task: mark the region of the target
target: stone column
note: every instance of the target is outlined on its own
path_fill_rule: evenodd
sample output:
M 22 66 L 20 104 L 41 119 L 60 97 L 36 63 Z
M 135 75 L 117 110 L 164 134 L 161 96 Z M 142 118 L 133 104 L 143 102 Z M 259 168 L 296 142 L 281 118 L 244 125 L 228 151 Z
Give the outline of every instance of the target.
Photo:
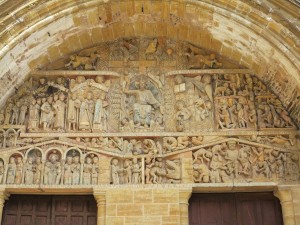
M 94 196 L 96 200 L 97 204 L 97 225 L 105 225 L 106 215 L 106 192 L 102 190 L 95 190 L 94 188 Z
M 292 192 L 293 202 L 295 217 L 295 224 L 300 225 L 300 185 L 296 185 L 298 186 L 292 188 Z
M 282 213 L 284 225 L 296 225 L 295 216 L 295 211 L 293 201 L 293 197 L 291 188 L 286 187 L 282 188 L 279 187 L 278 190 L 274 191 L 274 194 L 280 201 L 282 209 Z
M 183 189 L 179 190 L 179 198 L 180 216 L 180 225 L 188 225 L 189 223 L 189 217 L 188 212 L 189 200 L 191 196 L 192 192 L 192 191 L 191 187 L 190 189 Z
M 2 219 L 3 209 L 5 201 L 6 200 L 8 199 L 9 195 L 5 190 L 6 189 L 0 189 L 0 224 L 2 223 Z

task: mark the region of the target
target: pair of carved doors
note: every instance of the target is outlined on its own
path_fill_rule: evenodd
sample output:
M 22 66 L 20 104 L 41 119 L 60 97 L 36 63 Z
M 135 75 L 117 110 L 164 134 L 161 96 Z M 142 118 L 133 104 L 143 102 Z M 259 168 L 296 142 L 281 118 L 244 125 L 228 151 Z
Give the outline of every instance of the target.
M 53 196 L 45 195 L 43 196 L 39 195 L 12 195 L 5 203 L 3 215 L 2 225 L 97 225 L 97 208 L 95 200 L 92 196 Z
M 190 225 L 283 225 L 281 209 L 279 200 L 271 193 L 233 193 L 231 194 L 194 194 L 189 203 L 189 217 Z

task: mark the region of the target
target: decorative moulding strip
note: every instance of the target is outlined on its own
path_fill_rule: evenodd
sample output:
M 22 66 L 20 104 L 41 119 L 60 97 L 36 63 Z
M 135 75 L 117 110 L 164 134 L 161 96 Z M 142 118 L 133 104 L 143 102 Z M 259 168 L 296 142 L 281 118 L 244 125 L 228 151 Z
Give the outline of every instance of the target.
M 110 184 L 88 185 L 25 185 L 0 185 L 1 188 L 3 188 L 10 193 L 43 193 L 47 194 L 60 193 L 92 193 L 94 188 L 95 189 L 107 190 L 112 189 L 173 189 L 192 188 L 194 192 L 220 192 L 221 189 L 228 192 L 236 190 L 244 191 L 249 190 L 253 191 L 258 190 L 273 190 L 281 184 L 274 182 L 253 182 L 251 183 L 233 182 L 231 183 L 199 183 L 177 184 L 126 184 L 116 185 Z
M 106 75 L 111 76 L 120 77 L 120 74 L 116 72 L 108 71 L 88 71 L 70 70 L 48 70 L 44 71 L 40 70 L 39 71 L 35 71 L 31 72 L 31 76 L 37 76 L 35 77 L 44 76 L 75 76 L 82 75 L 91 76 Z
M 121 76 L 119 73 L 111 71 L 94 71 L 74 70 L 38 70 L 31 72 L 32 77 L 33 76 L 71 76 L 86 75 L 90 76 L 105 75 L 120 77 Z M 192 74 L 190 75 L 197 74 L 236 74 L 234 73 L 250 74 L 255 73 L 251 70 L 247 69 L 206 69 L 200 70 L 196 69 L 198 70 L 178 70 L 165 73 L 166 76 L 171 76 L 181 74 Z
M 205 136 L 239 136 L 262 135 L 279 135 L 300 134 L 300 131 L 291 129 L 278 129 L 280 130 L 273 129 L 275 130 L 252 131 L 239 130 L 231 131 L 208 132 L 207 131 L 199 132 L 189 132 L 185 133 L 181 132 L 158 132 L 136 133 L 132 133 L 134 132 L 126 133 L 70 133 L 61 133 L 57 132 L 47 133 L 20 133 L 20 137 L 24 138 L 43 137 L 158 137 L 181 136 L 200 136 L 198 135 Z
M 251 74 L 255 73 L 251 70 L 249 69 L 205 69 L 201 70 L 179 70 L 168 72 L 164 75 L 169 76 L 171 76 L 181 74 L 233 74 L 237 73 L 246 74 Z
M 147 154 L 141 154 L 136 156 L 128 155 L 121 153 L 112 151 L 108 151 L 102 150 L 98 147 L 88 147 L 83 145 L 72 143 L 67 142 L 59 140 L 50 140 L 52 141 L 48 141 L 30 145 L 24 146 L 23 147 L 7 148 L 6 150 L 2 150 L 2 154 L 8 154 L 12 152 L 20 151 L 40 147 L 47 145 L 55 144 L 59 144 L 67 146 L 75 147 L 79 149 L 85 150 L 113 157 L 126 158 L 143 158 L 147 156 Z M 181 150 L 177 150 L 173 152 L 161 154 L 157 154 L 156 157 L 164 157 L 164 158 L 177 155 L 188 152 L 197 150 L 201 148 L 204 148 L 223 143 L 230 141 L 234 141 L 245 144 L 258 147 L 263 147 L 267 149 L 270 148 L 284 152 L 285 152 L 286 149 L 265 144 L 258 143 L 245 140 L 236 138 L 226 138 L 228 139 L 224 139 L 216 141 L 208 142 L 198 146 L 194 146 L 189 148 L 185 148 Z M 293 150 L 288 150 L 291 151 L 295 151 Z

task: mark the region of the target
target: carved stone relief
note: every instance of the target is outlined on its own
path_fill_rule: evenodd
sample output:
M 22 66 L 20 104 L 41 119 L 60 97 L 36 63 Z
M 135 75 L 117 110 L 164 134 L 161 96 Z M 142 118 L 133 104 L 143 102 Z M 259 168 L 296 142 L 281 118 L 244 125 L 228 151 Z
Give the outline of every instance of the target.
M 211 183 L 232 182 L 233 179 L 239 180 L 243 182 L 266 181 L 297 181 L 299 178 L 299 156 L 298 152 L 292 151 L 286 151 L 272 148 L 260 145 L 255 145 L 240 143 L 236 140 L 229 140 L 229 141 L 214 145 L 205 148 L 201 148 L 193 152 L 194 181 L 198 183 Z
M 265 83 L 247 70 L 226 70 L 231 64 L 212 52 L 208 52 L 189 44 L 156 37 L 147 39 L 143 38 L 121 39 L 79 52 L 55 64 L 63 66 L 64 71 L 39 71 L 21 86 L 0 111 L 0 165 L 0 184 L 9 185 L 74 187 L 98 185 L 117 185 L 181 183 L 226 183 L 234 181 L 243 182 L 280 182 L 291 183 L 299 181 L 299 147 L 297 121 L 292 120 L 288 111 Z M 52 64 L 52 69 L 63 69 Z M 294 109 L 298 106 L 289 106 Z
M 142 164 L 141 160 L 136 158 L 130 159 L 126 159 L 122 160 L 117 158 L 113 158 L 111 161 L 111 183 L 116 185 L 121 184 L 141 184 L 143 179 L 142 176 Z
M 265 136 L 234 138 L 210 138 L 203 136 L 169 136 L 153 138 L 104 137 L 113 147 L 107 148 L 94 143 L 97 138 L 85 138 L 83 142 L 77 138 L 72 139 L 68 138 L 48 140 L 22 147 L 13 148 L 10 154 L 5 153 L 5 158 L 0 160 L 0 177 L 5 184 L 10 185 L 96 185 L 102 183 L 102 176 L 110 176 L 107 182 L 115 185 L 130 184 L 145 184 L 182 183 L 182 170 L 183 170 L 181 154 L 191 152 L 191 156 L 183 156 L 191 159 L 192 170 L 195 183 L 227 183 L 236 180 L 240 182 L 264 182 L 268 181 L 283 182 L 295 182 L 299 180 L 299 154 L 296 147 L 293 151 L 293 145 L 297 145 L 297 138 L 285 140 L 283 136 Z M 110 174 L 105 173 L 110 170 Z
M 157 158 L 149 156 L 145 158 L 145 183 L 147 184 L 151 184 L 172 183 L 180 183 L 181 177 L 181 166 L 180 159 L 173 160 L 169 160 L 157 157 Z
M 71 133 L 78 132 L 82 133 L 137 132 L 195 132 L 199 130 L 206 131 L 229 130 L 260 130 L 277 128 L 296 129 L 296 125 L 276 96 L 271 93 L 263 83 L 254 76 L 249 74 L 185 74 L 165 75 L 150 73 L 142 75 L 126 74 L 121 77 L 106 75 L 101 75 L 90 77 L 81 75 L 77 76 L 50 78 L 32 78 L 24 85 L 32 87 L 30 92 L 23 91 L 9 99 L 2 113 L 1 120 L 3 126 L 9 128 L 13 126 L 20 129 L 25 127 L 27 132 L 66 132 Z M 14 130 L 2 131 L 0 138 L 2 147 L 11 147 L 16 145 Z
M 163 70 L 170 68 L 173 70 L 180 69 L 208 69 L 231 68 L 239 68 L 238 65 L 233 64 L 230 60 L 222 58 L 217 54 L 195 46 L 186 42 L 176 41 L 162 37 L 156 37 L 152 38 L 122 38 L 112 42 L 105 42 L 95 47 L 89 49 L 85 49 L 69 56 L 69 58 L 60 60 L 49 65 L 46 69 L 83 70 L 117 70 L 128 67 L 133 68 L 138 68 L 140 64 L 145 64 L 150 68 L 154 68 L 159 67 Z

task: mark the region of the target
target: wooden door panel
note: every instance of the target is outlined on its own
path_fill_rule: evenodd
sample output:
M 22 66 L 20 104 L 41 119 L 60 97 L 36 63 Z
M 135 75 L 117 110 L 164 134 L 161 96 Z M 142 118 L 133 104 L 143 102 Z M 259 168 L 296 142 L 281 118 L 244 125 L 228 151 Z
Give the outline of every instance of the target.
M 237 223 L 236 218 L 237 217 L 235 208 L 236 208 L 235 200 L 230 194 L 227 198 L 222 201 L 220 201 L 220 217 L 219 224 L 222 225 L 232 225 Z
M 90 225 L 97 225 L 97 217 L 95 216 L 87 216 L 87 224 Z
M 68 202 L 66 200 L 60 199 L 55 198 L 55 204 L 54 202 L 55 208 L 55 212 L 67 212 L 68 210 Z
M 232 225 L 236 223 L 236 219 L 235 204 L 234 196 L 226 194 L 227 195 L 221 194 L 209 194 L 203 195 L 198 196 L 198 200 L 191 202 L 191 207 L 189 207 L 189 212 L 191 220 L 190 219 L 190 224 L 196 225 L 200 224 L 223 225 Z
M 192 197 L 189 203 L 189 224 L 192 225 L 199 225 L 200 217 L 200 213 L 201 211 L 199 209 L 199 203 L 197 199 L 193 198 Z
M 50 207 L 51 202 L 50 201 L 46 201 L 40 200 L 39 202 L 38 200 L 36 207 L 36 211 L 39 213 L 43 213 L 48 212 L 48 211 Z
M 271 200 L 266 200 L 268 201 L 262 201 L 261 203 L 262 219 L 262 223 L 265 224 L 275 224 L 279 223 L 281 225 L 280 220 L 280 216 L 279 218 L 277 214 L 276 216 L 277 206 L 275 202 Z
M 96 225 L 97 217 L 97 207 L 95 199 L 91 196 L 45 196 L 23 195 L 12 195 L 5 205 L 3 213 L 3 225 Z
M 34 215 L 22 215 L 20 218 L 20 225 L 31 225 L 33 223 L 33 219 Z
M 17 223 L 17 215 L 8 215 L 10 214 L 6 215 L 3 219 L 3 224 L 6 225 L 16 225 Z
M 234 194 L 194 194 L 189 203 L 189 213 L 190 225 L 283 225 L 282 219 L 282 215 L 279 201 L 274 196 L 272 193 L 236 193 Z
M 50 219 L 46 216 L 36 216 L 34 224 L 45 225 L 49 224 L 48 223 L 48 221 L 46 220 Z
M 52 220 L 53 224 L 54 225 L 69 225 L 67 216 L 65 215 L 66 216 L 62 215 L 58 215 L 53 217 L 55 218 Z
M 71 203 L 71 211 L 74 212 L 84 212 L 84 205 L 82 201 L 78 200 L 72 200 Z
M 82 216 L 71 216 L 71 225 L 84 225 L 84 217 Z
M 238 208 L 238 223 L 242 225 L 258 225 L 260 224 L 258 220 L 257 210 L 256 201 L 244 200 L 242 201 L 241 201 L 237 204 Z
M 29 211 L 29 212 L 33 211 L 34 206 L 35 202 L 29 201 L 31 202 L 27 201 L 22 201 L 21 204 L 21 210 L 24 211 Z

